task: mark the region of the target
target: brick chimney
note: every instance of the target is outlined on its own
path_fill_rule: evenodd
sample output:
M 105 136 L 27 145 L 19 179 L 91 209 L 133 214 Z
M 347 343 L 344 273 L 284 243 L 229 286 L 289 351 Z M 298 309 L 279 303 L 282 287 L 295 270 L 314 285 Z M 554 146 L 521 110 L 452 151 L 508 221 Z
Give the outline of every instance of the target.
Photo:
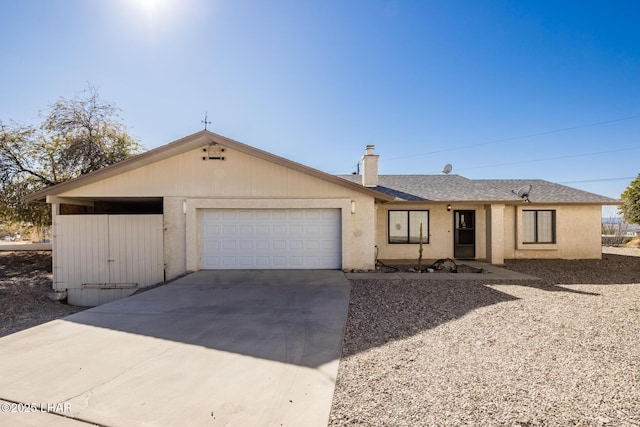
M 376 187 L 378 184 L 378 163 L 379 155 L 374 154 L 375 145 L 367 145 L 365 154 L 362 158 L 363 171 L 362 178 L 362 185 L 368 187 Z

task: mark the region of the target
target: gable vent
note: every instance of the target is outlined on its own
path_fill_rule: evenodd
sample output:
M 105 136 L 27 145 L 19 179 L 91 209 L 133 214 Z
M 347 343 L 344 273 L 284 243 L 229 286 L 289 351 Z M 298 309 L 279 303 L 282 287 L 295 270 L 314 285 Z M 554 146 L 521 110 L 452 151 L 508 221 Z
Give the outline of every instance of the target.
M 222 147 L 216 144 L 217 145 L 211 145 L 202 149 L 205 154 L 202 158 L 204 160 L 225 160 L 224 153 L 226 149 Z

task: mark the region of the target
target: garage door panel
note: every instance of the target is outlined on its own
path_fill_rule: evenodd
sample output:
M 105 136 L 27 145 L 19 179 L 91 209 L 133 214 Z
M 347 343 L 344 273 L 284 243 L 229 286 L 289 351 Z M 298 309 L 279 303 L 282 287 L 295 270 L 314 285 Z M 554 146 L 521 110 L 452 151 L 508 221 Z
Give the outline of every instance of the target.
M 297 269 L 312 268 L 326 268 L 335 269 L 341 267 L 341 218 L 339 209 L 276 209 L 254 210 L 202 210 L 201 219 L 201 269 L 262 268 L 293 268 Z
M 312 211 L 310 210 L 306 210 L 308 211 L 304 211 L 304 219 L 309 220 L 316 221 L 320 220 L 322 217 L 322 213 L 316 210 Z
M 316 240 L 308 240 L 306 243 L 306 249 L 310 249 L 315 250 L 319 249 L 321 246 L 321 242 L 320 242 Z
M 253 220 L 255 215 L 255 212 L 253 211 L 238 211 L 237 216 L 238 219 L 242 221 L 245 220 Z
M 303 220 L 304 218 L 304 211 L 302 210 L 291 210 L 293 211 L 288 211 L 288 215 L 290 220 Z
M 274 256 L 270 259 L 272 259 L 272 263 L 275 267 L 280 268 L 285 268 L 287 264 L 287 258 L 283 256 Z
M 250 225 L 240 225 L 238 231 L 241 234 L 245 235 L 249 235 L 253 236 L 254 234 L 254 226 Z
M 238 248 L 237 247 L 238 242 L 234 240 L 224 240 L 220 243 L 222 243 L 222 250 L 225 251 L 234 251 Z
M 237 233 L 237 225 L 224 225 L 222 228 L 222 234 L 225 235 L 236 235 Z
M 239 265 L 243 268 L 250 268 L 253 264 L 254 260 L 253 257 L 241 256 L 243 257 L 238 257 L 238 261 Z
M 295 250 L 299 250 L 304 249 L 304 241 L 302 240 L 292 240 L 288 243 L 290 243 L 290 248 Z
M 271 212 L 267 210 L 256 210 L 258 211 L 253 211 L 256 220 L 269 220 L 271 217 Z
M 220 219 L 222 215 L 222 211 L 207 211 L 203 213 L 203 221 L 207 222 L 208 221 L 216 221 Z
M 280 250 L 284 250 L 287 249 L 287 242 L 284 240 L 275 240 L 273 241 L 272 242 L 272 249 L 276 251 Z
M 314 225 L 316 224 L 312 225 L 307 225 L 306 228 L 305 232 L 306 230 L 307 235 L 321 235 L 322 233 L 322 227 L 319 225 Z
M 255 229 L 256 236 L 257 235 L 268 235 L 270 232 L 270 228 L 268 225 L 260 224 L 256 224 Z
M 310 268 L 314 268 L 315 267 L 319 264 L 318 259 L 317 257 L 305 257 L 305 262 Z
M 220 241 L 212 240 L 206 240 L 203 244 L 203 249 L 204 247 L 205 251 L 209 252 L 209 250 L 219 251 L 220 249 Z
M 261 268 L 265 268 L 270 265 L 270 257 L 264 256 L 256 256 L 255 259 L 256 266 L 257 266 Z
M 294 256 L 289 258 L 289 262 L 292 267 L 300 267 L 304 266 L 304 257 Z
M 244 250 L 248 250 L 253 251 L 254 247 L 254 243 L 253 241 L 245 240 L 241 240 L 243 241 L 239 241 L 239 249 Z
M 289 212 L 285 210 L 271 210 L 269 211 L 270 215 L 270 220 L 287 220 L 289 217 Z
M 300 225 L 290 225 L 289 228 L 289 234 L 292 235 L 303 235 L 304 233 L 304 227 Z
M 273 225 L 272 228 L 272 233 L 276 235 L 286 235 L 287 233 L 287 225 Z
M 229 210 L 223 210 L 221 214 L 222 219 L 225 220 L 229 220 L 233 221 L 237 220 L 238 212 L 239 211 Z
M 205 257 L 202 262 L 209 266 L 208 268 L 211 269 L 215 269 L 220 268 L 221 264 L 221 259 L 218 257 Z
M 223 256 L 222 259 L 222 265 L 225 266 L 231 266 L 231 267 L 239 265 L 237 257 L 233 256 Z
M 265 240 L 256 240 L 255 243 L 255 249 L 259 251 L 261 251 L 270 250 L 271 248 L 270 242 Z
M 339 250 L 339 248 L 336 241 L 323 240 L 322 245 L 323 249 Z
M 220 226 L 216 225 L 209 224 L 205 224 L 204 226 L 206 235 L 217 235 L 221 233 L 221 231 Z

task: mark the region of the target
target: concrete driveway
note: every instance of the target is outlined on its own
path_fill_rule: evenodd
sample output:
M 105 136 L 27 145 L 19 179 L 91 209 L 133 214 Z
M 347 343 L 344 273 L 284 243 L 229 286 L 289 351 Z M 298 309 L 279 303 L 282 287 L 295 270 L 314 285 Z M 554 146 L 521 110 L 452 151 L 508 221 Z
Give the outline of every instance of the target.
M 164 286 L 5 337 L 0 339 L 0 425 L 26 425 L 73 426 L 93 424 L 108 426 L 173 426 L 177 425 L 242 426 L 327 426 L 347 315 L 350 286 L 342 271 L 267 271 L 200 271 Z

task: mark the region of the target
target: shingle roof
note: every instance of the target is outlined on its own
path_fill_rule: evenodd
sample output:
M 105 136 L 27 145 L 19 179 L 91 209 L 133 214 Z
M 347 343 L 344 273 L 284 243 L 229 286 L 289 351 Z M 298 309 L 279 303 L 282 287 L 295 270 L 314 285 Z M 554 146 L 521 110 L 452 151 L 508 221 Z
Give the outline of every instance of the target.
M 493 201 L 518 202 L 522 200 L 512 192 L 526 185 L 533 185 L 529 197 L 532 203 L 565 203 L 618 204 L 618 200 L 547 181 L 536 179 L 517 179 L 473 180 L 453 174 L 450 175 L 379 175 L 379 186 L 372 189 L 392 196 L 401 201 L 441 201 L 445 202 L 462 201 L 475 201 L 482 202 Z M 361 182 L 362 177 L 358 175 L 338 175 L 342 178 L 357 183 Z

